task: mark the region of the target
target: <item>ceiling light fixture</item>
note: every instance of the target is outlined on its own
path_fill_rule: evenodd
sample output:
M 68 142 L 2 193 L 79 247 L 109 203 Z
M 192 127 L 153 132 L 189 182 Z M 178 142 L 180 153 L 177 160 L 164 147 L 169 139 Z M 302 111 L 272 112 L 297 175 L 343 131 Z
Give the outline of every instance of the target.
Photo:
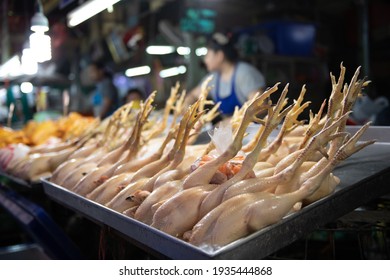
M 22 50 L 21 64 L 22 70 L 24 74 L 33 75 L 37 73 L 38 71 L 38 64 L 33 52 L 30 48 L 26 48 Z
M 86 2 L 77 8 L 70 12 L 67 16 L 67 23 L 69 27 L 74 27 L 106 9 L 107 9 L 111 7 L 115 4 L 121 0 L 91 0 Z
M 0 77 L 13 77 L 17 76 L 21 74 L 21 64 L 20 59 L 18 55 L 15 55 L 7 61 L 2 65 L 0 67 Z
M 205 47 L 200 47 L 202 48 L 197 48 L 195 52 L 197 56 L 205 56 L 207 53 L 207 48 Z
M 149 74 L 151 72 L 151 68 L 148 66 L 139 66 L 141 67 L 136 67 L 127 69 L 125 73 L 126 76 L 130 77 L 144 75 Z
M 185 55 L 189 55 L 191 53 L 191 49 L 189 47 L 185 47 L 181 46 L 176 49 L 176 50 L 178 54 L 183 56 Z
M 175 67 L 162 70 L 161 70 L 159 74 L 161 78 L 165 78 L 175 76 L 177 75 L 186 73 L 187 68 L 183 65 L 181 66 Z
M 49 29 L 49 23 L 47 18 L 43 13 L 43 8 L 40 0 L 37 0 L 37 11 L 34 15 L 31 20 L 31 25 L 30 29 L 35 32 L 39 32 L 43 33 L 48 31 Z
M 107 11 L 108 13 L 112 13 L 114 10 L 113 6 L 109 6 L 108 8 L 107 6 Z
M 191 49 L 189 47 L 185 47 L 181 46 L 176 49 L 176 50 L 178 54 L 183 56 L 188 55 L 191 53 Z M 198 48 L 195 50 L 195 54 L 198 56 L 203 56 L 207 54 L 207 48 L 205 47 L 200 47 L 202 48 Z
M 49 60 L 52 58 L 51 49 L 51 37 L 42 33 L 37 32 L 32 34 L 29 36 L 30 48 L 31 49 L 37 62 L 41 63 Z
M 20 88 L 21 92 L 26 93 L 31 93 L 33 90 L 33 84 L 29 82 L 23 82 L 22 84 L 21 82 Z
M 175 52 L 175 48 L 173 46 L 159 45 L 161 46 L 154 45 L 153 46 L 149 46 L 146 48 L 146 52 L 151 55 L 163 55 L 170 54 Z
M 33 56 L 37 62 L 44 62 L 49 60 L 52 58 L 51 51 L 51 37 L 43 33 L 49 30 L 49 26 L 48 19 L 44 16 L 43 12 L 43 8 L 40 0 L 37 0 L 36 3 L 38 7 L 37 11 L 31 20 L 31 30 L 34 31 L 29 38 L 30 48 Z

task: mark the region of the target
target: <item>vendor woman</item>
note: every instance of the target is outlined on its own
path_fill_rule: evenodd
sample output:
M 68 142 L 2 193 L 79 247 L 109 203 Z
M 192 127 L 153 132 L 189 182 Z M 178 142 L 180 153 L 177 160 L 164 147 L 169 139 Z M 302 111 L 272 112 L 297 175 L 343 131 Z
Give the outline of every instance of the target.
M 211 88 L 210 94 L 212 99 L 216 102 L 221 102 L 220 109 L 225 116 L 232 115 L 236 106 L 240 106 L 252 96 L 259 91 L 263 91 L 265 87 L 265 80 L 262 74 L 253 66 L 245 62 L 238 60 L 238 53 L 234 46 L 233 40 L 221 33 L 215 33 L 209 41 L 207 47 L 208 51 L 204 59 L 205 64 L 209 73 L 205 78 L 203 78 L 200 84 L 190 92 L 186 100 L 187 105 L 193 103 L 199 96 L 201 92 L 201 83 L 211 75 L 213 76 L 209 84 Z

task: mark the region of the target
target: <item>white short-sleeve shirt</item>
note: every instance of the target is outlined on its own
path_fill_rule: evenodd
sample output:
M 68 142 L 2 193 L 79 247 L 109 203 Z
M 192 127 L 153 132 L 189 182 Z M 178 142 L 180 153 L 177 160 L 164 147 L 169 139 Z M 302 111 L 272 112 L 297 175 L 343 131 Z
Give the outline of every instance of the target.
M 264 89 L 265 85 L 265 80 L 263 75 L 253 66 L 248 63 L 244 62 L 239 62 L 236 64 L 235 87 L 235 91 L 237 95 L 237 98 L 242 105 L 248 98 L 251 93 L 255 92 L 259 89 Z M 232 81 L 224 81 L 221 79 L 219 79 L 219 97 L 224 98 L 228 97 L 231 93 Z M 216 82 L 217 72 L 210 72 L 202 81 L 202 82 L 206 79 L 212 74 L 212 78 L 209 84 L 211 88 L 210 94 L 213 99 L 216 100 Z

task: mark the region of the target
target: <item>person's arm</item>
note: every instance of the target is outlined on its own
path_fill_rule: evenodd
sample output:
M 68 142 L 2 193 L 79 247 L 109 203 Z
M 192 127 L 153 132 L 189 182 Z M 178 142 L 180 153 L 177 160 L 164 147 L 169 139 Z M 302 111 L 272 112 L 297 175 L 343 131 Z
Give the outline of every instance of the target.
M 202 93 L 202 91 L 207 90 L 205 89 L 209 88 L 211 89 L 214 85 L 214 77 L 213 73 L 210 73 L 203 78 L 197 86 L 188 93 L 185 99 L 184 104 L 187 107 L 192 104 L 197 100 L 198 100 Z M 209 90 L 206 91 L 209 92 Z
M 100 118 L 103 119 L 108 114 L 111 107 L 113 101 L 112 100 L 112 99 L 107 96 L 104 96 L 103 98 L 101 111 L 100 114 Z
M 265 89 L 266 82 L 263 75 L 256 68 L 251 65 L 243 62 L 240 66 L 236 81 L 239 86 L 238 95 L 239 99 L 242 103 L 252 98 L 256 93 L 260 92 L 262 93 Z
M 102 96 L 103 100 L 102 101 L 102 105 L 100 114 L 100 118 L 102 119 L 109 115 L 115 100 L 116 89 L 109 79 L 105 79 L 102 83 L 101 92 L 102 90 Z

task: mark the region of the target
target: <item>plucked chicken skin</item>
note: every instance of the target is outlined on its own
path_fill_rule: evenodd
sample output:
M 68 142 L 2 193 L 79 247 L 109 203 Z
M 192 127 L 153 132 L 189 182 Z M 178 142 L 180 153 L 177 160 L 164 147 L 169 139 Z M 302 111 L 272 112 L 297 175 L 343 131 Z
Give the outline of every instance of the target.
M 208 113 L 204 109 L 209 88 L 205 85 L 197 102 L 187 109 L 183 108 L 184 93 L 178 95 L 179 85 L 173 87 L 162 118 L 161 126 L 150 126 L 153 96 L 141 105 L 140 110 L 130 118 L 130 109 L 126 107 L 119 110 L 99 133 L 84 143 L 68 146 L 49 161 L 57 166 L 51 181 L 76 193 L 164 232 L 198 246 L 207 246 L 216 249 L 280 221 L 288 215 L 325 196 L 331 195 L 341 181 L 332 173 L 337 164 L 375 141 L 357 142 L 369 126 L 369 122 L 353 135 L 349 135 L 344 129 L 352 108 L 368 81 L 358 79 L 360 72 L 359 67 L 349 83 L 344 82 L 345 68 L 342 64 L 338 80 L 331 74 L 332 90 L 329 99 L 324 101 L 316 113 L 310 112 L 308 122 L 300 120 L 301 113 L 310 108 L 310 101 L 305 101 L 306 88 L 302 87 L 299 97 L 291 102 L 288 98 L 289 84 L 285 85 L 276 102 L 272 104 L 271 99 L 279 89 L 279 83 L 254 96 L 241 107 L 236 109 L 231 119 L 218 127 L 220 135 L 216 135 L 216 128 L 209 144 L 197 145 L 193 144 L 202 127 L 216 116 L 219 104 L 215 104 Z M 13 170 L 25 170 L 30 162 L 21 160 L 13 165 Z M 249 125 L 258 129 L 244 145 Z M 174 113 L 173 120 L 168 126 L 167 121 L 170 112 Z M 114 145 L 110 145 L 109 139 L 119 139 Z

